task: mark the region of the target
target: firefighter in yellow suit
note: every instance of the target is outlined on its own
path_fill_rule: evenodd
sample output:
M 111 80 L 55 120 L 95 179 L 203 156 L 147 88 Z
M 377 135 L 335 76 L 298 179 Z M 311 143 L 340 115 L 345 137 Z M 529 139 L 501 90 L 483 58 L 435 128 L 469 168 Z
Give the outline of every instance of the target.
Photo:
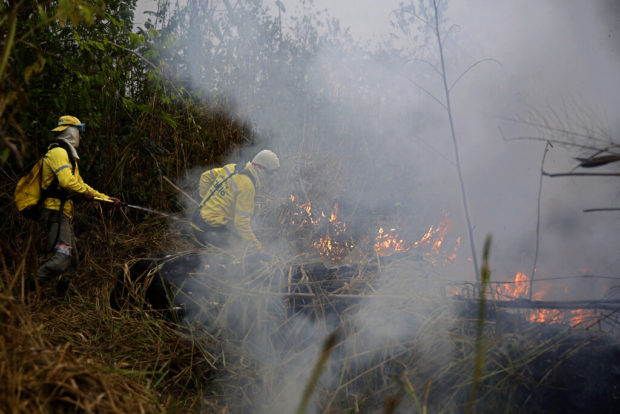
M 69 197 L 75 195 L 80 195 L 91 202 L 96 197 L 113 201 L 115 206 L 120 206 L 120 200 L 106 195 L 97 191 L 85 183 L 80 175 L 77 161 L 79 157 L 77 151 L 84 130 L 84 126 L 77 117 L 65 115 L 60 117 L 57 126 L 52 131 L 58 133 L 55 142 L 49 146 L 48 151 L 44 156 L 42 169 L 41 188 L 45 197 L 38 215 L 38 221 L 41 227 L 46 233 L 47 252 L 53 253 L 51 257 L 39 266 L 36 277 L 40 285 L 58 277 L 57 294 L 64 294 L 68 287 L 68 279 L 59 277 L 69 271 L 76 272 L 78 263 L 76 246 L 72 223 L 74 207 L 73 201 Z M 30 280 L 28 288 L 33 289 L 34 281 Z
M 255 235 L 251 225 L 251 220 L 254 214 L 256 192 L 269 176 L 279 169 L 280 165 L 278 156 L 272 150 L 262 150 L 254 156 L 253 160 L 243 165 L 231 164 L 205 171 L 201 176 L 199 185 L 200 205 L 193 217 L 193 233 L 196 239 L 202 244 L 209 243 L 223 248 L 231 243 L 231 234 L 258 250 L 262 250 L 262 246 Z

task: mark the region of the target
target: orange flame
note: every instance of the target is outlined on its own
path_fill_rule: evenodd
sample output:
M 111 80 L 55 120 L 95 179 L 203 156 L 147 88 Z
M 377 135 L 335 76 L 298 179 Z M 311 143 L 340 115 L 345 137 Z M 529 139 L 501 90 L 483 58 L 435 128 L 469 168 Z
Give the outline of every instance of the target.
M 347 229 L 346 223 L 338 219 L 339 206 L 336 201 L 328 215 L 325 211 L 316 212 L 310 201 L 297 204 L 295 195 L 290 195 L 290 200 L 296 207 L 293 213 L 292 224 L 306 227 L 324 225 L 323 218 L 327 218 L 326 234 L 312 243 L 321 256 L 336 260 L 344 258 L 356 246 L 352 240 L 342 241 L 343 236 Z M 408 252 L 413 248 L 417 249 L 426 246 L 430 251 L 423 252 L 422 255 L 431 259 L 434 264 L 439 260 L 432 256 L 439 256 L 446 236 L 451 225 L 450 219 L 446 215 L 437 226 L 431 225 L 426 233 L 416 242 L 410 243 L 400 237 L 398 227 L 380 226 L 374 241 L 375 250 L 379 256 L 388 256 L 398 252 Z M 447 263 L 456 261 L 456 253 L 460 244 L 460 236 L 451 254 L 446 254 L 442 260 Z
M 456 240 L 456 245 L 454 248 L 453 252 L 448 256 L 447 261 L 449 262 L 453 262 L 456 260 L 457 256 L 457 252 L 461 242 L 461 238 L 459 235 Z
M 578 325 L 596 316 L 592 310 L 584 309 L 569 310 L 551 309 L 528 309 L 525 315 L 526 319 L 533 323 L 541 323 L 552 324 L 563 323 L 572 326 Z M 491 292 L 491 299 L 498 300 L 508 300 L 513 299 L 528 298 L 530 286 L 530 279 L 524 272 L 517 272 L 513 281 L 505 283 L 498 284 L 494 292 Z M 532 294 L 532 300 L 541 301 L 548 295 L 550 284 L 539 284 L 538 290 Z
M 571 314 L 569 324 L 572 327 L 585 323 L 587 320 L 592 319 L 597 316 L 595 314 L 592 310 L 586 309 L 577 309 L 571 311 Z
M 375 240 L 375 248 L 377 252 L 380 256 L 387 256 L 392 254 L 396 252 L 406 252 L 410 250 L 412 246 L 406 246 L 406 242 L 400 238 L 396 228 L 390 228 L 389 232 L 386 232 L 381 226 L 378 231 L 378 234 Z

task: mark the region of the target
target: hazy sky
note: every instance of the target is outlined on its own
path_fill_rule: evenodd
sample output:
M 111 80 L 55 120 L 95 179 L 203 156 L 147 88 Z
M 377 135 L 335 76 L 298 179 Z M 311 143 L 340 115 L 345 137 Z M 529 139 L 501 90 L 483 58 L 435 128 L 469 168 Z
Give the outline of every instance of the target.
M 384 36 L 388 34 L 391 29 L 389 21 L 390 13 L 397 8 L 399 4 L 402 0 L 343 0 L 334 1 L 326 0 L 314 0 L 316 9 L 327 9 L 330 15 L 336 18 L 340 21 L 343 28 L 349 28 L 354 38 L 360 38 L 364 39 Z M 292 0 L 285 0 L 281 2 L 287 7 L 287 12 L 294 13 L 300 1 Z
M 315 0 L 315 9 L 327 9 L 331 15 L 339 19 L 344 27 L 350 27 L 352 34 L 356 37 L 371 37 L 375 35 L 381 36 L 387 34 L 390 28 L 389 21 L 389 13 L 396 8 L 401 0 L 338 0 L 334 1 L 324 0 Z M 141 24 L 146 20 L 142 15 L 143 10 L 154 10 L 156 6 L 156 0 L 138 0 L 135 20 L 137 24 Z M 300 6 L 299 0 L 281 0 L 286 9 L 286 14 L 290 15 L 296 12 Z M 264 3 L 275 11 L 275 0 L 266 0 Z

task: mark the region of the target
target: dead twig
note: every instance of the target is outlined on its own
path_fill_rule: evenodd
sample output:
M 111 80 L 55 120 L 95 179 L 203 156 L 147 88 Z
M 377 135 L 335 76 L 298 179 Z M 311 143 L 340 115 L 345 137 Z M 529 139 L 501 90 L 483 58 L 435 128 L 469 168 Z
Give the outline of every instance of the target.
M 576 176 L 620 176 L 620 172 L 610 173 L 577 173 L 573 172 L 561 173 L 549 173 L 543 170 L 542 174 L 549 177 L 555 177 Z
M 179 187 L 176 185 L 169 179 L 166 176 L 162 176 L 162 178 L 176 190 L 183 195 L 196 206 L 199 206 L 199 202 L 197 201 L 187 193 Z

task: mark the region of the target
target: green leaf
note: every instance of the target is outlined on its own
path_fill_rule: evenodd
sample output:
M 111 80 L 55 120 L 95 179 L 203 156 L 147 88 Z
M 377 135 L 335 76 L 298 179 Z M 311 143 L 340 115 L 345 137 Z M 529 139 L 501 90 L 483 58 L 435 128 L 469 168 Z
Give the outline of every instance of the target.
M 7 148 L 6 148 L 0 152 L 0 159 L 2 162 L 2 164 L 6 163 L 6 162 L 8 159 L 10 152 L 11 151 Z
M 177 123 L 169 114 L 163 113 L 162 116 L 163 120 L 170 126 L 173 128 L 177 128 Z
M 103 43 L 95 40 L 88 40 L 87 43 L 102 51 L 105 51 L 105 47 L 104 47 Z
M 145 44 L 145 39 L 143 35 L 132 33 L 129 34 L 131 44 L 136 46 Z

